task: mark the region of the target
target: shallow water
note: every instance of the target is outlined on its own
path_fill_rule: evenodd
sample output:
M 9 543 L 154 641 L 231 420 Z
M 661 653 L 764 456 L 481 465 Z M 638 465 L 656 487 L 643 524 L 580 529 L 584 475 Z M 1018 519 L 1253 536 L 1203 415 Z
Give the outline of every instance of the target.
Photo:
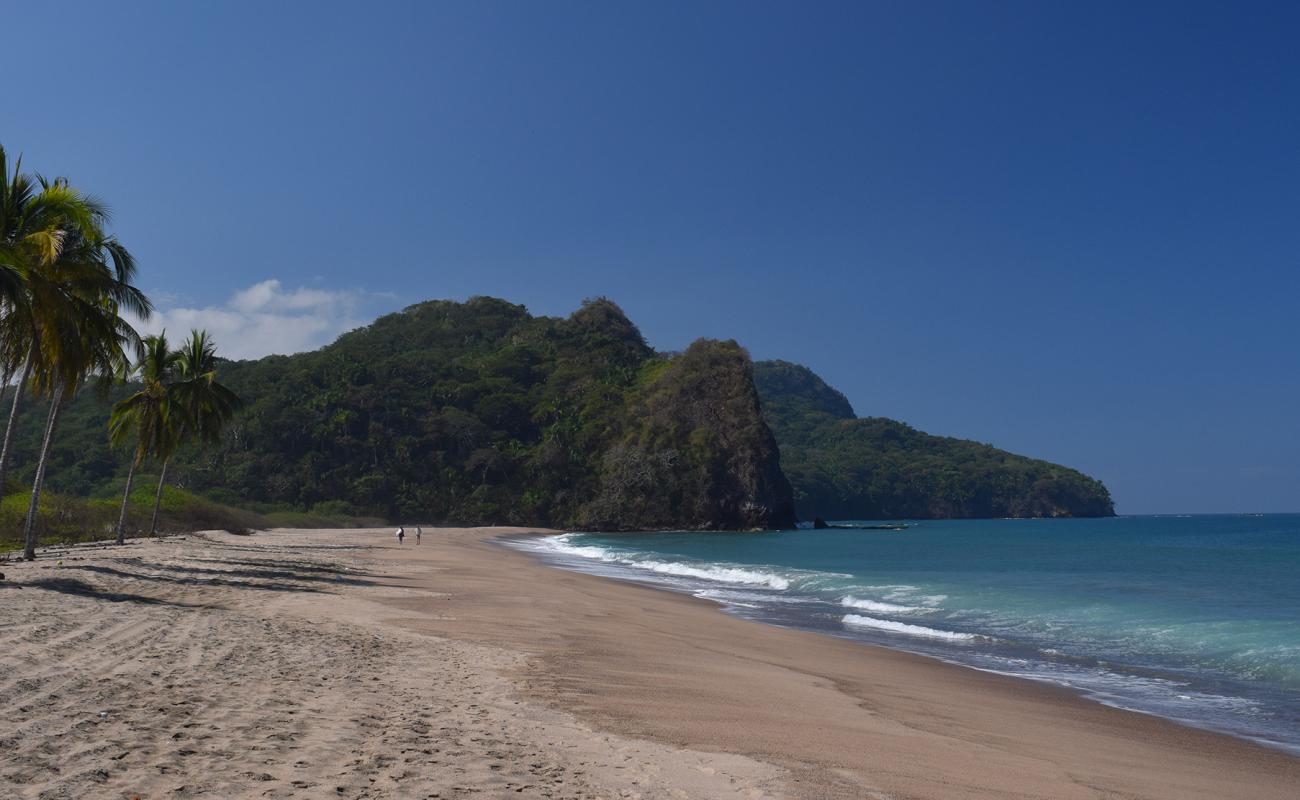
M 568 534 L 516 542 L 556 565 L 607 576 L 648 582 L 718 601 L 732 614 L 921 653 L 974 667 L 1062 684 L 1108 704 L 1158 715 L 1300 753 L 1300 515 L 1125 517 L 1090 520 L 918 521 L 904 531 L 842 530 L 724 533 Z

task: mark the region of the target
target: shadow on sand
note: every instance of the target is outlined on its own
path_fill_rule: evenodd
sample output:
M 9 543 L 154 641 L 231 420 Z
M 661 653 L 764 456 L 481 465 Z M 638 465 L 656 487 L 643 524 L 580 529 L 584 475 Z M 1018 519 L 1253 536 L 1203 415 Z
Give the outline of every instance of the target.
M 130 602 L 146 605 L 169 606 L 184 608 L 213 608 L 213 606 L 172 601 L 144 595 L 109 591 L 74 578 L 40 578 L 22 582 L 0 582 L 0 589 L 18 590 L 25 589 L 37 589 L 115 602 Z
M 134 572 L 101 565 L 71 565 L 62 568 L 68 570 L 79 570 L 129 580 L 136 580 L 170 584 L 181 586 L 210 587 L 214 586 L 267 591 L 319 593 L 325 589 L 312 586 L 280 582 L 260 582 L 233 579 L 190 577 Z M 171 566 L 151 564 L 146 568 L 162 571 L 175 570 Z

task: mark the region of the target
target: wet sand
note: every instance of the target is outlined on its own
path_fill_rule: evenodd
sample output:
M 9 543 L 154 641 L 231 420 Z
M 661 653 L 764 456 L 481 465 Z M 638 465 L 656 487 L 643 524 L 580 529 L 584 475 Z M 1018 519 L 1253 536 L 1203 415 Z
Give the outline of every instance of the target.
M 75 552 L 31 565 L 3 565 L 11 580 L 0 584 L 0 703 L 8 724 L 0 735 L 0 796 L 41 797 L 428 797 L 1163 798 L 1294 798 L 1300 794 L 1300 759 L 1232 738 L 1102 706 L 1046 685 L 980 672 L 894 651 L 729 617 L 711 603 L 647 587 L 552 569 L 495 542 L 507 529 L 426 529 L 422 545 L 397 545 L 389 531 L 282 531 L 243 537 L 213 534 Z

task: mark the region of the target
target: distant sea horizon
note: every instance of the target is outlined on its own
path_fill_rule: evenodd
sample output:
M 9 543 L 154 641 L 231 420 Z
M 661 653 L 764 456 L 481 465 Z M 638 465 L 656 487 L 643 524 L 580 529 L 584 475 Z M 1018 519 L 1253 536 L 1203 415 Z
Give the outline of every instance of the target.
M 569 533 L 512 541 L 556 567 L 656 585 L 718 602 L 727 613 L 780 626 L 797 628 L 930 656 L 970 667 L 1064 686 L 1102 703 L 1238 736 L 1300 756 L 1300 513 L 1125 514 L 1091 519 L 897 520 L 906 530 L 796 530 L 759 533 L 667 532 L 623 534 Z

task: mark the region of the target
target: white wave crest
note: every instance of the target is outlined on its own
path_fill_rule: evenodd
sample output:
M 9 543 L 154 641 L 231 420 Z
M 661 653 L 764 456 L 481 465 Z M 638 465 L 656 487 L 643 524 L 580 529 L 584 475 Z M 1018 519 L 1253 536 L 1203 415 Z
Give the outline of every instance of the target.
M 670 562 L 620 555 L 601 547 L 575 545 L 570 543 L 567 535 L 547 537 L 541 540 L 548 549 L 568 555 L 631 567 L 670 576 L 696 578 L 720 583 L 764 586 L 778 590 L 787 590 L 790 585 L 790 579 L 769 571 L 713 564 L 694 565 L 680 562 Z
M 627 565 L 663 574 L 684 577 L 690 577 L 725 583 L 767 586 L 779 590 L 789 589 L 789 580 L 770 572 L 723 566 L 695 566 L 674 562 L 627 560 Z
M 890 613 L 903 614 L 929 610 L 920 607 L 904 605 L 858 598 L 850 594 L 841 599 L 842 606 L 880 613 Z
M 913 636 L 956 641 L 966 641 L 979 638 L 974 634 L 945 631 L 914 625 L 853 614 L 848 614 L 843 617 L 842 622 L 847 625 L 879 630 Z
M 547 549 L 579 557 L 611 562 L 618 560 L 612 553 L 604 548 L 598 547 L 573 545 L 569 543 L 569 534 L 545 537 L 539 540 Z

